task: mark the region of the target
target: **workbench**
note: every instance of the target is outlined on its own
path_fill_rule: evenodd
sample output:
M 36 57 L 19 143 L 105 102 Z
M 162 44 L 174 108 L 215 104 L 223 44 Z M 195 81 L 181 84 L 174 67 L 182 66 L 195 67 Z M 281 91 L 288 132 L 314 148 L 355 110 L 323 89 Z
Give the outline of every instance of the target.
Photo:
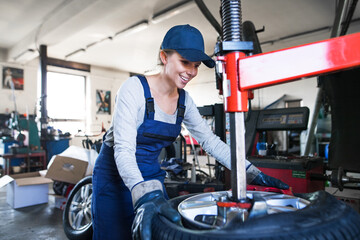
M 23 158 L 25 163 L 26 163 L 26 172 L 30 172 L 31 168 L 35 168 L 33 167 L 44 169 L 46 168 L 46 154 L 45 150 L 40 152 L 20 153 L 16 154 L 8 153 L 0 155 L 0 157 L 4 158 L 4 172 L 7 176 L 8 175 L 10 174 L 11 163 L 12 159 L 14 159 Z M 31 161 L 32 159 L 36 159 L 36 161 L 32 162 Z

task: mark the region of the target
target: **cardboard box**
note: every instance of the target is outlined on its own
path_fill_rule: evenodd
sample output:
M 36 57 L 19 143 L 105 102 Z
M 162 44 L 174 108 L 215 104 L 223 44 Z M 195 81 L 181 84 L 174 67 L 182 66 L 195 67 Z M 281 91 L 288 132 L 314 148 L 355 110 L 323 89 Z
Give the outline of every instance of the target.
M 7 187 L 7 202 L 11 207 L 16 208 L 20 208 L 40 204 L 48 202 L 49 183 L 52 183 L 52 180 L 40 176 L 39 172 L 32 172 L 28 173 L 19 174 L 11 175 L 7 175 L 1 178 L 0 179 L 0 188 L 6 185 Z
M 88 162 L 83 160 L 74 158 L 57 155 L 53 158 L 52 158 L 48 165 L 48 169 L 46 174 L 45 177 L 57 181 L 65 182 L 75 184 L 83 178 L 85 177 L 86 171 L 88 166 Z

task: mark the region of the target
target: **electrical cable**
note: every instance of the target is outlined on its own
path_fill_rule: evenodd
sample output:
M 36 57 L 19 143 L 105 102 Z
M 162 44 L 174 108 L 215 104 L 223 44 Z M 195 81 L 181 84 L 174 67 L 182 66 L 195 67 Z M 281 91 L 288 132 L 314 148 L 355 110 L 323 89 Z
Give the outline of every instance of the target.
M 340 35 L 341 36 L 345 35 L 348 29 L 352 19 L 354 12 L 355 11 L 358 0 L 353 0 L 350 7 L 348 11 L 348 13 L 342 27 Z
M 220 25 L 213 15 L 211 13 L 202 0 L 195 0 L 195 2 L 200 10 L 203 14 L 205 17 L 210 23 L 218 33 L 220 36 L 222 33 L 221 27 Z

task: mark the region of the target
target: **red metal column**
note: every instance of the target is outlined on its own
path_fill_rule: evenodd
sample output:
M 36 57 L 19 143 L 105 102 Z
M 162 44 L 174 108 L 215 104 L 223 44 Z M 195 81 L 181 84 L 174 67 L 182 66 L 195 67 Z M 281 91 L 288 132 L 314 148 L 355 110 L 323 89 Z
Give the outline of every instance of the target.
M 223 73 L 223 84 L 224 106 L 225 112 L 229 112 L 230 128 L 231 130 L 230 135 L 231 157 L 231 176 L 232 196 L 235 201 L 246 202 L 246 170 L 245 168 L 246 164 L 245 137 L 245 115 L 244 111 L 247 111 L 248 97 L 248 91 L 240 91 L 238 68 L 239 70 L 239 60 L 245 57 L 245 53 L 237 51 L 227 53 L 224 57 L 219 57 L 218 60 L 222 62 L 222 69 L 225 69 Z
M 219 57 L 218 60 L 222 60 L 225 68 L 225 71 L 223 75 L 223 88 L 224 104 L 225 112 L 242 112 L 248 110 L 247 106 L 248 102 L 248 91 L 240 91 L 239 66 L 239 60 L 246 57 L 245 53 L 241 52 L 230 52 L 223 57 Z

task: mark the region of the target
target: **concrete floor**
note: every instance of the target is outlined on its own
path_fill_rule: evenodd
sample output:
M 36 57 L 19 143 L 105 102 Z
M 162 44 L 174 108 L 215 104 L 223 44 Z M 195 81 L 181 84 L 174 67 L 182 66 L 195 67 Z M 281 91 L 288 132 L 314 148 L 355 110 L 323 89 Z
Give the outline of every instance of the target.
M 63 230 L 62 223 L 62 215 L 63 211 L 55 207 L 55 199 L 53 196 L 49 196 L 49 202 L 45 204 L 41 204 L 24 208 L 14 209 L 7 204 L 6 199 L 6 187 L 0 188 L 0 239 L 5 240 L 18 240 L 23 239 L 46 240 L 66 240 L 67 238 Z M 49 186 L 49 193 L 53 193 L 51 184 Z
M 6 187 L 2 187 L 0 190 L 0 240 L 18 240 L 22 239 L 45 240 L 68 240 L 63 230 L 62 223 L 62 217 L 63 211 L 55 207 L 55 200 L 54 196 L 49 195 L 49 202 L 45 204 L 41 204 L 33 206 L 16 209 L 13 209 L 6 201 Z M 206 165 L 207 161 L 206 156 L 198 156 L 198 159 L 202 168 L 206 172 L 210 171 Z M 49 184 L 49 194 L 53 193 L 52 184 Z M 188 157 L 190 163 L 192 161 L 193 155 Z M 211 157 L 210 161 L 215 162 Z

